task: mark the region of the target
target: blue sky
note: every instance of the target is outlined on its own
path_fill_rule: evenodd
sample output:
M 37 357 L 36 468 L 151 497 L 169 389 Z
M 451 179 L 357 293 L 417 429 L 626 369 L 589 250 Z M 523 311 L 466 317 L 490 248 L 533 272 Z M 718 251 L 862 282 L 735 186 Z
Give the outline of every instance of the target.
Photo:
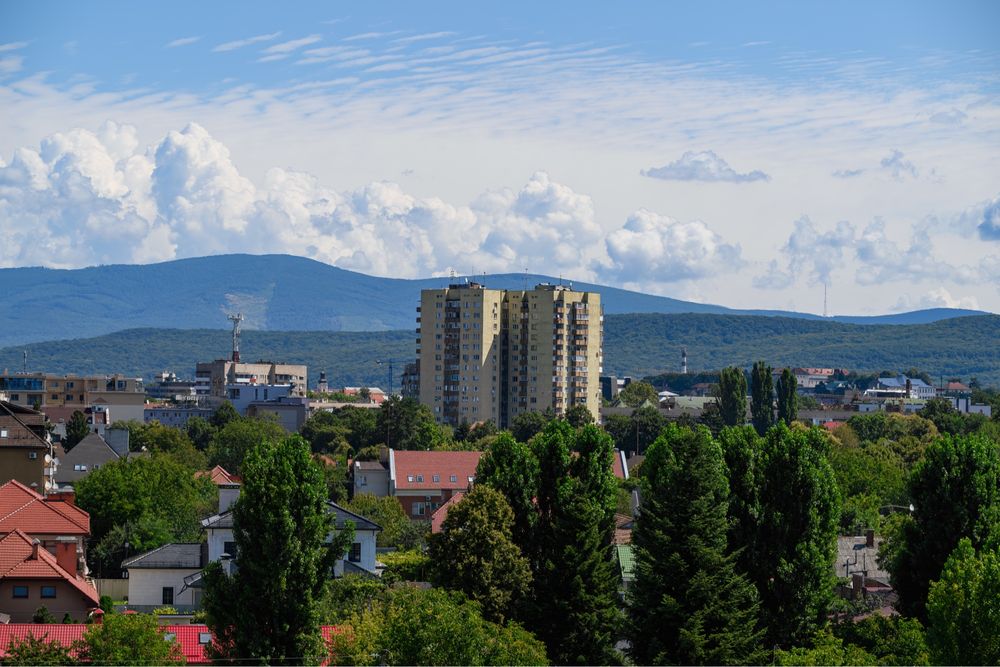
M 0 266 L 140 263 L 222 252 L 290 252 L 373 274 L 403 276 L 531 269 L 723 305 L 821 310 L 823 286 L 828 285 L 833 313 L 867 313 L 947 305 L 1000 311 L 1000 54 L 995 35 L 1000 9 L 996 2 L 699 3 L 506 3 L 492 8 L 469 3 L 11 3 L 0 14 Z

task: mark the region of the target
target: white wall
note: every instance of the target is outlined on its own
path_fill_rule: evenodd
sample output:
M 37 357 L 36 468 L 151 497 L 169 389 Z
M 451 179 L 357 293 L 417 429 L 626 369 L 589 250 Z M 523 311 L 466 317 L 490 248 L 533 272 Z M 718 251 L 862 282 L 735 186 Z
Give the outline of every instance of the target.
M 181 593 L 185 577 L 199 572 L 200 568 L 183 569 L 129 568 L 128 601 L 130 605 L 149 605 L 158 606 L 162 605 L 162 588 L 171 585 L 174 589 L 174 605 L 195 605 L 194 589 L 188 589 Z

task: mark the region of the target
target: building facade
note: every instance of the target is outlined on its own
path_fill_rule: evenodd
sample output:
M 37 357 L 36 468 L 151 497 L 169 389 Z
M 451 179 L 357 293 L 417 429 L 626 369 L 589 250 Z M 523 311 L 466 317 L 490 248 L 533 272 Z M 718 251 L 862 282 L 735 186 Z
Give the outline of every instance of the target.
M 196 366 L 195 388 L 198 396 L 209 396 L 232 400 L 232 390 L 242 387 L 251 388 L 255 385 L 266 385 L 289 386 L 288 392 L 283 395 L 305 397 L 307 389 L 307 369 L 306 365 L 284 364 L 269 362 L 243 363 L 223 359 L 210 362 L 199 362 Z M 251 400 L 264 400 L 260 396 Z
M 26 407 L 32 407 L 46 413 L 50 408 L 77 409 L 83 412 L 85 408 L 100 406 L 111 413 L 114 420 L 143 419 L 145 392 L 142 379 L 128 377 L 120 374 L 95 376 L 73 375 L 61 375 L 42 373 L 2 373 L 0 377 L 0 392 L 6 392 L 9 402 Z
M 14 479 L 43 494 L 55 489 L 55 473 L 57 466 L 56 454 L 45 424 L 45 415 L 40 412 L 2 400 L 0 400 L 0 485 Z
M 454 425 L 491 420 L 504 429 L 520 414 L 550 409 L 561 415 L 573 404 L 585 405 L 596 417 L 601 399 L 599 380 L 602 367 L 602 334 L 603 316 L 599 294 L 575 291 L 567 287 L 541 284 L 530 290 L 487 289 L 475 282 L 422 291 L 418 319 L 419 399 L 432 410 L 438 422 Z

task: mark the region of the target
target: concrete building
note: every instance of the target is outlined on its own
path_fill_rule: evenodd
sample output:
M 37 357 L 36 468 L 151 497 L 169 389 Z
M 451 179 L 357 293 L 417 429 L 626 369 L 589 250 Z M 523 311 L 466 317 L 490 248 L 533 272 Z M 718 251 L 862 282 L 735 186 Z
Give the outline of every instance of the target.
M 602 312 L 599 294 L 573 291 L 569 287 L 541 284 L 530 290 L 487 289 L 473 282 L 422 291 L 418 319 L 419 399 L 432 410 L 438 422 L 454 425 L 491 420 L 504 429 L 520 414 L 549 409 L 560 415 L 573 404 L 583 404 L 597 416 L 601 398 L 599 382 L 602 360 Z
M 10 402 L 21 406 L 36 408 L 46 413 L 49 408 L 66 408 L 82 410 L 89 407 L 102 407 L 111 414 L 113 420 L 143 419 L 143 409 L 145 401 L 145 393 L 142 378 L 131 378 L 120 374 L 95 376 L 73 375 L 61 375 L 42 373 L 6 373 L 0 374 L 0 391 L 8 394 Z
M 307 369 L 306 365 L 284 364 L 260 361 L 255 363 L 246 363 L 222 359 L 209 362 L 199 362 L 196 366 L 196 392 L 198 396 L 208 396 L 231 400 L 231 388 L 249 387 L 253 385 L 286 385 L 290 387 L 286 395 L 305 397 L 307 389 Z M 259 397 L 250 400 L 264 400 Z
M 175 373 L 164 371 L 155 377 L 152 383 L 146 387 L 146 393 L 149 398 L 157 401 L 190 402 L 196 401 L 196 381 L 180 379 Z
M 40 412 L 2 400 L 0 400 L 0 485 L 12 480 L 16 480 L 29 487 L 43 494 L 55 489 L 55 473 L 58 463 L 55 451 L 45 425 L 45 415 Z
M 163 425 L 182 429 L 186 427 L 189 419 L 196 416 L 208 420 L 216 410 L 212 408 L 189 404 L 151 404 L 144 409 L 144 419 L 145 423 L 156 421 Z

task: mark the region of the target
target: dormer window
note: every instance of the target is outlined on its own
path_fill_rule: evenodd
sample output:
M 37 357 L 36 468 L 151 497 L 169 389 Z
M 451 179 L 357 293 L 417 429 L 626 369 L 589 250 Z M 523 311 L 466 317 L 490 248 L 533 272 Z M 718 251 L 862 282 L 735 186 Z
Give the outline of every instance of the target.
M 407 481 L 412 483 L 413 481 L 414 483 L 414 479 L 413 475 L 408 475 L 407 477 Z
M 419 483 L 421 483 L 424 481 L 423 476 L 422 474 L 418 474 L 416 477 L 416 481 Z
M 440 482 L 440 475 L 438 474 L 434 474 L 432 478 L 433 482 Z
M 450 476 L 450 482 L 455 483 L 457 482 L 457 475 L 453 474 L 451 475 Z

